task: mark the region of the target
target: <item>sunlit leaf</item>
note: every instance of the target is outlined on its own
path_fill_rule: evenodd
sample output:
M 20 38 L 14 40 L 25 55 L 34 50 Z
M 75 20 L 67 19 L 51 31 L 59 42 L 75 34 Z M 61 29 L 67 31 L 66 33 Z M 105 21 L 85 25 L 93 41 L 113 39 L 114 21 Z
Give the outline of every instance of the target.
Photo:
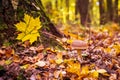
M 6 60 L 5 63 L 7 65 L 11 64 L 12 62 L 12 60 Z
M 30 65 L 31 64 L 26 64 L 19 67 L 22 69 L 27 69 Z
M 63 61 L 62 57 L 62 53 L 58 53 L 56 58 L 58 58 L 54 61 L 58 64 L 61 64 Z
M 25 28 L 26 26 L 27 25 L 23 22 L 18 22 L 20 23 L 15 24 L 16 28 L 20 31 L 24 32 L 25 30 L 24 26 Z
M 87 76 L 89 73 L 89 67 L 88 66 L 84 66 L 82 67 L 81 76 Z
M 39 61 L 35 63 L 37 66 L 42 67 L 46 65 L 46 62 L 44 61 Z
M 115 48 L 116 55 L 119 55 L 120 53 L 120 44 L 119 43 L 114 45 L 113 46 L 114 50 Z
M 54 61 L 58 64 L 61 64 L 63 61 L 63 59 L 58 59 Z
M 108 72 L 104 69 L 101 69 L 97 70 L 97 72 L 102 74 Z
M 16 39 L 21 40 L 25 35 L 25 33 L 22 33 L 18 34 L 18 35 Z
M 18 40 L 22 40 L 22 42 L 29 40 L 31 44 L 36 41 L 37 41 L 37 37 L 39 37 L 40 36 L 38 30 L 41 28 L 40 23 L 39 17 L 38 17 L 34 19 L 33 17 L 26 14 L 25 13 L 24 20 L 26 22 L 20 22 L 16 24 L 15 25 L 18 31 L 21 31 L 20 35 L 19 33 L 17 37 Z
M 68 61 L 64 61 L 66 62 L 68 66 L 67 67 L 67 72 L 75 74 L 80 75 L 80 73 L 81 69 L 80 71 L 81 66 L 79 62 L 74 60 L 66 60 Z
M 95 70 L 91 70 L 93 71 L 90 71 L 89 75 L 90 74 L 89 76 L 91 77 L 98 78 L 99 77 L 99 73 Z

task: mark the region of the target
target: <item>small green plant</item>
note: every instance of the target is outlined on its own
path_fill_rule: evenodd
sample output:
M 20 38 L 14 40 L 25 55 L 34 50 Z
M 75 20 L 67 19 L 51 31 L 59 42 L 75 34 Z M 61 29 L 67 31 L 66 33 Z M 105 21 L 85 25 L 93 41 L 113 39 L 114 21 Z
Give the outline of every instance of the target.
M 22 40 L 22 42 L 29 40 L 31 44 L 36 41 L 37 41 L 37 37 L 41 36 L 40 35 L 38 31 L 41 27 L 40 25 L 40 21 L 38 16 L 37 18 L 32 18 L 34 17 L 27 15 L 29 14 L 24 14 L 24 22 L 20 21 L 19 23 L 15 24 L 16 27 L 18 31 L 22 32 L 19 34 L 18 35 L 16 39 L 21 40 Z

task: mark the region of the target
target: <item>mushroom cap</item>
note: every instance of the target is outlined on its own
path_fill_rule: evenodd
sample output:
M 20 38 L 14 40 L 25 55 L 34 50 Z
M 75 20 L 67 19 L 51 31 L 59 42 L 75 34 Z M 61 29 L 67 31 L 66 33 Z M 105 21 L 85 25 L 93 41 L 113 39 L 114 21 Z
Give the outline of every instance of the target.
M 71 44 L 72 49 L 87 49 L 88 47 L 88 46 L 87 42 L 80 40 L 74 40 Z

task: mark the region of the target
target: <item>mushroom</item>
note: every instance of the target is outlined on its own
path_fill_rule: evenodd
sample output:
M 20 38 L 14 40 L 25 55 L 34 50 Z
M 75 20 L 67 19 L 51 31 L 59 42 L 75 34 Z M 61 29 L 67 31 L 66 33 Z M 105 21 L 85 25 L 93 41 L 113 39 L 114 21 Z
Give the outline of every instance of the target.
M 88 47 L 88 46 L 87 42 L 80 40 L 74 40 L 71 44 L 71 48 L 77 50 L 78 56 L 79 54 L 81 58 L 81 50 L 89 48 Z
M 74 40 L 71 44 L 72 49 L 87 49 L 88 47 L 88 46 L 87 42 L 80 40 Z

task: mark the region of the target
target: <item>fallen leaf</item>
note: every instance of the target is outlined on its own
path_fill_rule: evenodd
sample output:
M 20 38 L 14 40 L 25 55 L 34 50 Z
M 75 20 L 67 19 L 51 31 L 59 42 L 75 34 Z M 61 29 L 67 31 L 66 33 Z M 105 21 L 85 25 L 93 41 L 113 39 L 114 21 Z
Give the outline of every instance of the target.
M 102 74 L 108 72 L 104 69 L 98 69 L 97 72 Z
M 36 47 L 33 46 L 29 48 L 31 51 L 36 51 Z
M 63 59 L 57 59 L 55 60 L 56 64 L 61 64 L 63 61 Z
M 81 77 L 86 77 L 89 73 L 89 68 L 86 64 L 86 66 L 82 66 L 80 74 Z
M 12 60 L 6 60 L 5 63 L 7 65 L 11 64 L 12 62 Z
M 14 54 L 13 57 L 13 61 L 16 62 L 20 62 L 20 57 L 16 54 Z
M 117 75 L 115 74 L 111 74 L 109 78 L 109 80 L 117 80 Z
M 81 69 L 80 70 L 81 66 L 80 63 L 78 61 L 72 60 L 68 60 L 64 62 L 68 65 L 67 66 L 66 71 L 70 73 L 71 73 L 75 74 L 80 75 Z
M 61 72 L 62 71 L 56 71 L 53 73 L 55 78 L 58 78 Z
M 35 63 L 36 65 L 40 67 L 44 67 L 46 64 L 46 62 L 44 61 L 39 61 Z
M 55 61 L 57 64 L 61 64 L 63 62 L 62 53 L 57 53 L 56 59 L 57 58 Z
M 40 46 L 36 48 L 36 51 L 39 53 L 43 51 L 44 47 L 41 45 Z
M 30 65 L 31 64 L 26 64 L 19 67 L 22 69 L 27 69 Z
M 5 54 L 5 50 L 1 50 L 0 48 L 0 54 Z
M 35 74 L 34 76 L 33 74 L 30 78 L 30 80 L 36 80 Z
M 38 30 L 41 28 L 40 23 L 39 17 L 35 18 L 34 18 L 31 16 L 27 14 L 24 14 L 24 22 L 20 21 L 19 23 L 15 24 L 16 27 L 18 31 L 22 32 L 18 34 L 17 38 L 18 40 L 22 40 L 22 42 L 28 41 L 28 39 L 31 44 L 36 41 L 37 41 L 37 37 L 39 37 L 40 36 Z
M 99 77 L 99 73 L 95 70 L 91 70 L 89 74 L 90 77 L 97 78 Z

